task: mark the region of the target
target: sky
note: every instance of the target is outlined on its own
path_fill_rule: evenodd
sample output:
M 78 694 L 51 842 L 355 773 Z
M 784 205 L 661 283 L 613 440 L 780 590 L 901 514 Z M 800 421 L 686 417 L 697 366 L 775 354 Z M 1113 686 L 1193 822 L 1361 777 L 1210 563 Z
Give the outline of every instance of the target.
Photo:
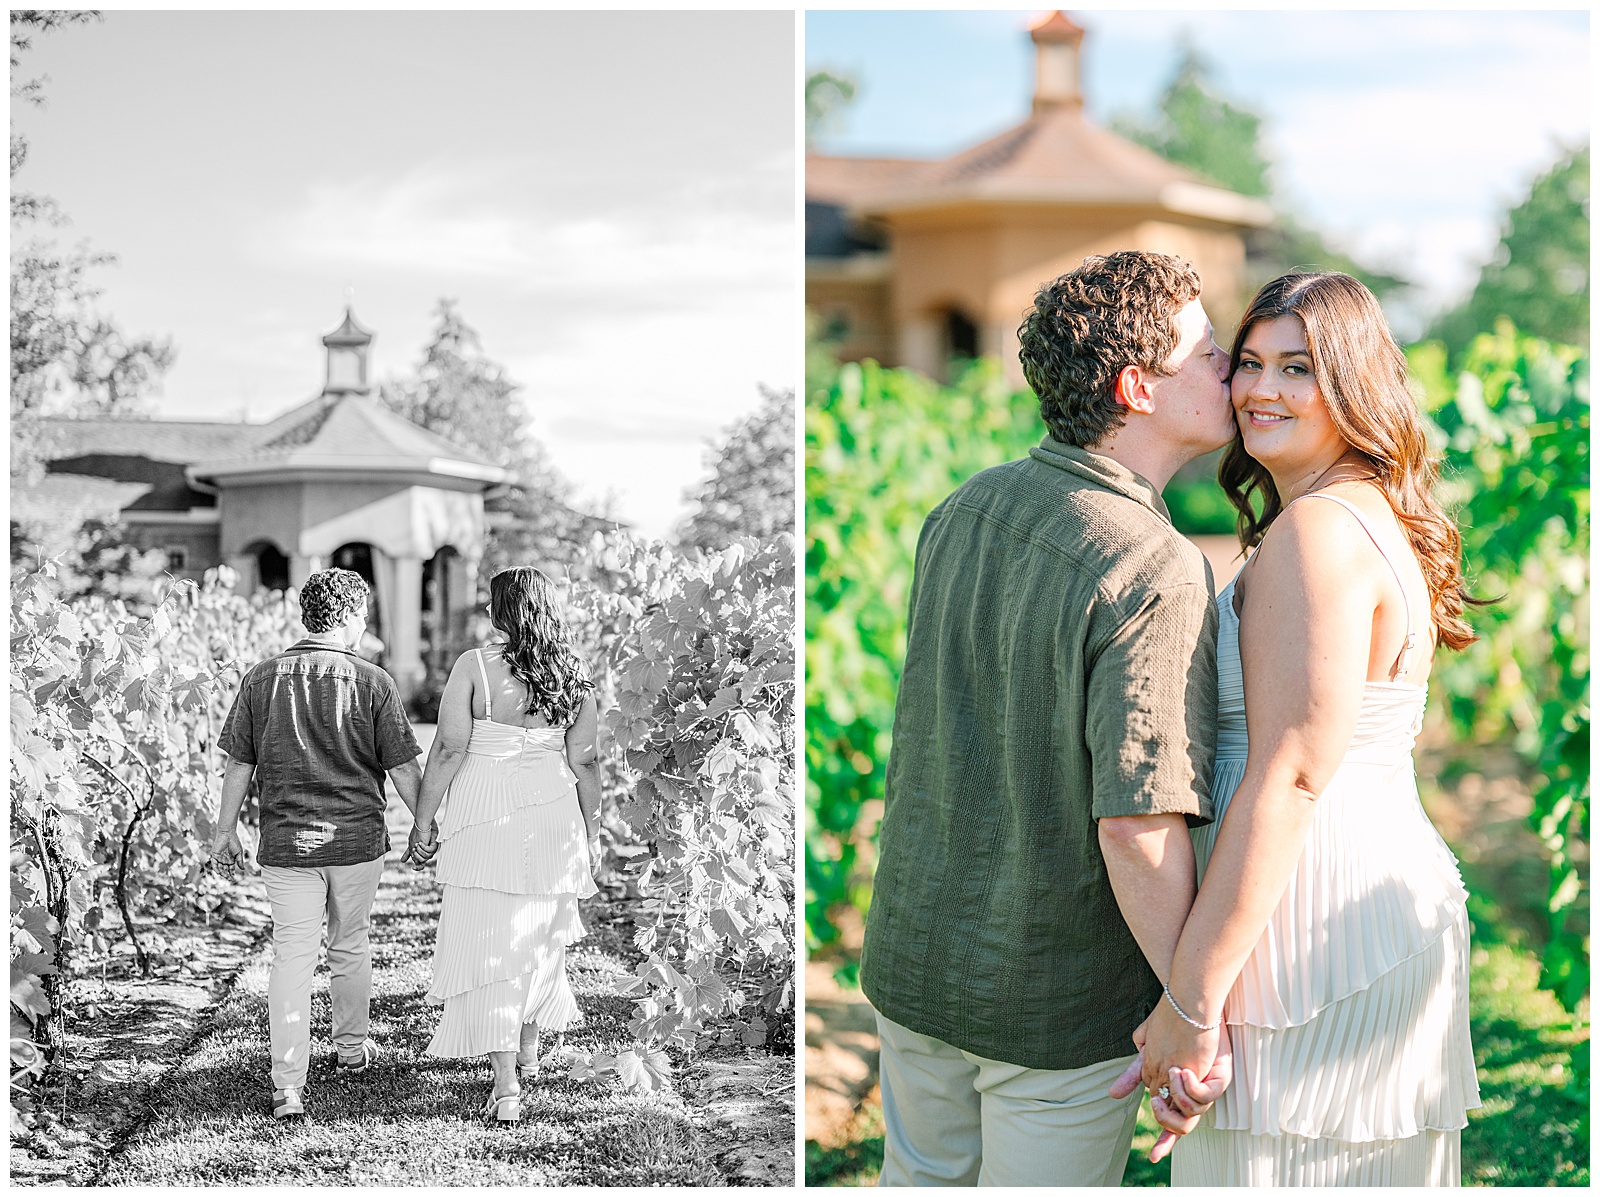
M 36 36 L 17 77 L 47 76 L 45 108 L 13 107 L 13 128 L 30 139 L 30 156 L 12 186 L 54 198 L 72 221 L 59 235 L 117 255 L 118 265 L 95 272 L 103 309 L 127 334 L 171 337 L 178 355 L 156 404 L 157 415 L 189 419 L 267 419 L 319 393 L 325 365 L 320 337 L 340 323 L 348 293 L 359 321 L 376 332 L 371 369 L 378 379 L 413 370 L 430 336 L 439 298 L 454 297 L 488 355 L 522 385 L 533 432 L 594 511 L 611 495 L 615 514 L 649 535 L 663 535 L 690 510 L 682 496 L 706 477 L 707 442 L 759 405 L 758 385 L 795 387 L 798 357 L 795 22 L 791 12 L 107 12 L 101 22 Z
M 1102 125 L 1118 112 L 1148 118 L 1175 70 L 1180 36 L 1189 36 L 1212 65 L 1221 94 L 1263 117 L 1275 188 L 1288 206 L 1339 245 L 1375 266 L 1392 266 L 1421 285 L 1407 305 L 1390 308 L 1397 334 L 1415 336 L 1425 319 L 1468 292 L 1499 241 L 1503 215 L 1567 146 L 1587 141 L 1590 131 L 1588 11 L 1151 11 L 1067 10 L 1087 30 L 1082 65 L 1087 112 Z M 854 77 L 858 97 L 816 148 L 830 153 L 943 157 L 1022 121 L 1030 108 L 1034 52 L 1025 32 L 1035 12 L 991 11 L 814 11 L 806 14 L 806 70 L 829 67 Z

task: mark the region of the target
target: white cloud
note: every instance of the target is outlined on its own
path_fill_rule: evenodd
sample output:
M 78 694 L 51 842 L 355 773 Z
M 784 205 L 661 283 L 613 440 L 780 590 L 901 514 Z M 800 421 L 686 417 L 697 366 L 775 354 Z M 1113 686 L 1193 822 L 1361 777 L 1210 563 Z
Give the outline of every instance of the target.
M 631 210 L 612 203 L 581 214 L 540 212 L 538 200 L 526 201 L 527 185 L 493 169 L 466 171 L 434 165 L 416 168 L 397 178 L 319 184 L 309 187 L 296 208 L 273 219 L 254 240 L 257 257 L 293 263 L 500 280 L 520 294 L 560 294 L 625 285 L 644 293 L 670 291 L 687 297 L 717 289 L 783 287 L 792 276 L 795 235 L 792 207 L 774 204 L 760 195 L 772 187 L 705 179 L 647 197 L 627 197 Z M 647 198 L 656 202 L 648 210 L 630 206 Z M 776 158 L 760 174 L 776 175 Z

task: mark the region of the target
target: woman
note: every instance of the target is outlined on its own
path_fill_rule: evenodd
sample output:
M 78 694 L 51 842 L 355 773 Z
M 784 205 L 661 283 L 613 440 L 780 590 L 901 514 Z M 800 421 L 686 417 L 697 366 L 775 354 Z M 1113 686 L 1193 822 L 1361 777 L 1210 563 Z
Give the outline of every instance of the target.
M 1195 1076 L 1168 1066 L 1232 1049 L 1233 1083 L 1173 1152 L 1173 1184 L 1459 1184 L 1459 1132 L 1478 1097 L 1467 1010 L 1468 922 L 1457 863 L 1420 808 L 1411 757 L 1435 646 L 1467 646 L 1458 534 L 1429 492 L 1436 473 L 1407 384 L 1405 362 L 1370 291 L 1345 274 L 1290 274 L 1263 287 L 1244 316 L 1232 354 L 1232 398 L 1239 430 L 1218 475 L 1240 515 L 1241 540 L 1257 551 L 1219 597 L 1219 751 L 1213 787 L 1218 821 L 1193 833 L 1201 886 L 1174 957 L 1166 995 L 1144 1028 L 1143 1080 L 1180 1114 L 1194 1114 Z
M 537 1075 L 540 1030 L 559 1033 L 582 1019 L 565 973 L 565 945 L 584 935 L 577 900 L 597 892 L 589 867 L 599 811 L 594 688 L 573 648 L 550 580 L 535 568 L 502 569 L 490 581 L 492 624 L 504 639 L 460 656 L 442 694 L 436 735 L 424 774 L 407 859 L 421 864 L 436 850 L 443 901 L 427 1001 L 445 1007 L 428 1054 L 453 1058 L 489 1054 L 495 1084 L 483 1114 L 505 1123 L 520 1118 L 519 1074 Z

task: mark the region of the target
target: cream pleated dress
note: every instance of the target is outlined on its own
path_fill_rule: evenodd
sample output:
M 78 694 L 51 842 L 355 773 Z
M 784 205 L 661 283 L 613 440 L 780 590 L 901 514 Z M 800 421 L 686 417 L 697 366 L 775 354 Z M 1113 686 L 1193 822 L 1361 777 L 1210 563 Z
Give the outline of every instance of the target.
M 489 715 L 489 686 L 481 649 L 476 652 L 485 701 L 484 718 L 474 718 L 466 754 L 439 810 L 438 880 L 444 891 L 433 961 L 433 981 L 425 1000 L 445 1008 L 427 1052 L 450 1059 L 518 1049 L 522 1024 L 535 1022 L 541 1031 L 558 1032 L 582 1021 L 565 969 L 565 947 L 585 934 L 577 902 L 597 892 L 589 867 L 585 826 L 577 799 L 576 780 L 565 755 L 565 728 L 526 728 L 493 722 Z
M 1421 808 L 1411 754 L 1426 700 L 1426 688 L 1398 682 L 1368 683 L 1351 746 L 1320 798 L 1300 861 L 1264 932 L 1225 1001 L 1223 1015 L 1233 1047 L 1234 1082 L 1172 1154 L 1172 1185 L 1459 1185 L 1460 1131 L 1479 1099 L 1468 1017 L 1468 921 L 1458 863 Z M 1248 746 L 1233 583 L 1219 597 L 1219 730 L 1214 783 L 1216 822 L 1192 832 L 1201 878 L 1231 798 L 1244 775 Z M 1360 510 L 1336 496 L 1314 493 L 1348 508 L 1373 536 Z M 1396 675 L 1404 676 L 1409 647 Z

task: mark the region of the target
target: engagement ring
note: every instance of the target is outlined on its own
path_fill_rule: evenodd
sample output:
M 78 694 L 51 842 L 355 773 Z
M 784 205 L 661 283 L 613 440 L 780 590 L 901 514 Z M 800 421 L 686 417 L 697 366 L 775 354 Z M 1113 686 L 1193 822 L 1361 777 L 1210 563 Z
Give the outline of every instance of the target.
M 1158 1096 L 1165 1100 L 1170 1100 L 1170 1090 L 1168 1086 L 1164 1085 L 1157 1090 Z

